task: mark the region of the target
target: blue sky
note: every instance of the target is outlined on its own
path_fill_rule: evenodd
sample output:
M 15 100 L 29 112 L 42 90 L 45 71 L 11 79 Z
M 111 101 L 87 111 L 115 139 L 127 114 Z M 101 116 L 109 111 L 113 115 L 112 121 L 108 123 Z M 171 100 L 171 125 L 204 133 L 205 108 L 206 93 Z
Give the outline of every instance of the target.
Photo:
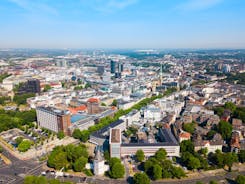
M 245 48 L 245 0 L 0 0 L 0 48 L 163 48 Z

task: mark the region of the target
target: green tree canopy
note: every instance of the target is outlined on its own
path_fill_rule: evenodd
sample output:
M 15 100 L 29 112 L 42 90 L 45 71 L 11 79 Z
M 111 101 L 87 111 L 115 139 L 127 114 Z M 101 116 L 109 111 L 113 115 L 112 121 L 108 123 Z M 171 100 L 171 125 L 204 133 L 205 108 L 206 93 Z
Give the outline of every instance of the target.
M 165 149 L 161 148 L 155 153 L 155 157 L 158 161 L 162 161 L 166 159 L 167 153 Z
M 78 158 L 75 162 L 73 166 L 74 170 L 74 171 L 79 172 L 81 172 L 84 168 L 88 160 L 88 159 L 84 157 L 79 157 L 81 158 Z
M 162 167 L 159 165 L 157 164 L 153 166 L 153 179 L 156 180 L 163 178 L 162 177 Z
M 49 91 L 52 87 L 48 84 L 47 83 L 44 87 L 44 90 L 42 91 L 46 92 Z
M 62 139 L 66 136 L 65 135 L 63 131 L 59 131 L 57 135 L 58 139 Z
M 221 120 L 218 125 L 218 130 L 219 132 L 222 136 L 224 140 L 227 140 L 231 138 L 232 130 L 232 125 L 228 122 Z
M 173 167 L 171 173 L 172 171 L 172 175 L 174 178 L 178 178 L 179 179 L 186 176 L 185 173 L 182 168 L 178 167 Z
M 120 163 L 115 163 L 115 165 L 114 163 L 110 169 L 110 173 L 109 171 L 110 177 L 111 177 L 115 179 L 119 178 L 123 178 L 125 173 L 125 169 L 123 165 Z
M 20 136 L 16 138 L 15 141 L 18 146 L 21 142 L 22 142 L 24 138 L 21 136 Z
M 117 106 L 118 103 L 116 99 L 114 99 L 111 105 L 112 106 Z
M 187 165 L 189 169 L 197 169 L 201 167 L 201 164 L 199 159 L 193 156 L 191 156 L 188 161 L 188 165 Z
M 234 103 L 230 102 L 226 102 L 224 106 L 225 109 L 229 109 L 232 113 L 233 112 L 236 110 L 236 105 Z
M 148 176 L 144 173 L 136 173 L 133 178 L 133 183 L 136 184 L 150 184 L 150 180 Z
M 145 157 L 144 152 L 140 149 L 141 150 L 137 150 L 136 155 L 136 157 L 137 161 L 142 162 L 143 161 Z
M 238 175 L 235 180 L 237 184 L 245 184 L 245 176 L 243 175 Z
M 185 152 L 194 153 L 194 145 L 192 141 L 190 140 L 185 140 L 181 142 L 180 145 L 180 150 L 182 153 Z
M 119 158 L 113 157 L 111 159 L 110 157 L 109 164 L 110 168 L 111 167 L 115 164 L 117 163 L 121 163 L 121 160 Z
M 193 134 L 195 130 L 196 125 L 193 121 L 192 123 L 184 123 L 183 126 L 183 130 L 186 130 L 184 131 L 191 133 L 189 134 Z
M 229 153 L 224 154 L 224 165 L 227 165 L 229 167 L 229 171 L 231 171 L 231 170 L 233 163 L 238 161 L 238 158 L 236 154 L 234 153 L 229 152 Z
M 79 129 L 75 129 L 72 134 L 72 138 L 73 137 L 76 139 L 80 139 L 81 135 L 81 131 Z
M 21 152 L 25 152 L 30 149 L 30 148 L 32 144 L 32 142 L 28 140 L 23 140 L 18 146 L 18 150 Z
M 242 164 L 243 163 L 245 162 L 245 150 L 240 150 L 239 154 L 238 155 L 239 160 Z

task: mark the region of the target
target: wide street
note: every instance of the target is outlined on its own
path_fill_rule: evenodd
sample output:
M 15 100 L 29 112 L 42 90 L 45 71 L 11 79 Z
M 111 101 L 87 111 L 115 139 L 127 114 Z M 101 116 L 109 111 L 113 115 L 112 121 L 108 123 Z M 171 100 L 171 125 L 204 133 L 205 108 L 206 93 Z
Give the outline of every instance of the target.
M 45 162 L 41 163 L 36 160 L 20 160 L 13 156 L 5 149 L 2 154 L 11 160 L 12 164 L 9 165 L 3 164 L 0 165 L 0 183 L 11 184 L 19 184 L 23 183 L 24 176 L 29 175 L 34 175 L 39 176 L 43 170 L 43 165 Z M 174 184 L 194 184 L 198 181 L 203 181 L 201 182 L 207 183 L 212 180 L 220 181 L 220 183 L 228 183 L 235 179 L 238 174 L 245 175 L 245 170 L 238 172 L 239 171 L 233 172 L 224 172 L 215 174 L 199 173 L 198 177 L 191 178 L 187 178 L 180 180 L 170 180 L 152 181 L 153 184 L 169 183 Z M 82 183 L 105 184 L 123 184 L 132 183 L 132 178 L 127 180 L 128 181 L 122 180 L 115 180 L 102 177 L 86 177 L 70 176 L 68 177 L 58 177 L 59 180 L 64 181 L 72 181 L 75 183 Z M 49 178 L 54 178 L 55 176 L 48 173 L 46 177 Z M 129 174 L 127 171 L 127 175 Z
M 3 153 L 4 156 L 11 160 L 12 164 L 8 165 L 2 164 L 0 166 L 0 183 L 10 184 L 18 184 L 22 183 L 24 175 L 39 175 L 42 171 L 42 163 L 40 163 L 36 160 L 27 160 L 23 161 L 18 159 L 10 154 L 7 150 L 4 150 Z

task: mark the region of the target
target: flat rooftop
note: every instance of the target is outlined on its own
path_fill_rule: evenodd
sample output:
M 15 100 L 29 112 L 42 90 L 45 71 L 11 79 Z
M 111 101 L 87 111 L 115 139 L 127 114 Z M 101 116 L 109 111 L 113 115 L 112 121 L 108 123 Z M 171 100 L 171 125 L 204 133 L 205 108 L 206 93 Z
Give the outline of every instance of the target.
M 110 142 L 113 143 L 121 143 L 121 133 L 120 129 L 111 129 Z

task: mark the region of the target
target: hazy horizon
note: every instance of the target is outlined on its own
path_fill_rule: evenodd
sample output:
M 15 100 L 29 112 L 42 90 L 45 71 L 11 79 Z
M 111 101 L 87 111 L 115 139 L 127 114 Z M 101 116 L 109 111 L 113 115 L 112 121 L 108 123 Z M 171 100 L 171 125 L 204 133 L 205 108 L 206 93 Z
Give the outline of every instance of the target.
M 160 50 L 167 49 L 245 49 L 245 21 L 244 17 L 245 7 L 245 1 L 241 0 L 176 0 L 168 1 L 156 0 L 153 2 L 146 0 L 74 0 L 67 1 L 63 0 L 23 0 L 2 0 L 0 3 L 0 48 L 57 49 L 156 49 Z

